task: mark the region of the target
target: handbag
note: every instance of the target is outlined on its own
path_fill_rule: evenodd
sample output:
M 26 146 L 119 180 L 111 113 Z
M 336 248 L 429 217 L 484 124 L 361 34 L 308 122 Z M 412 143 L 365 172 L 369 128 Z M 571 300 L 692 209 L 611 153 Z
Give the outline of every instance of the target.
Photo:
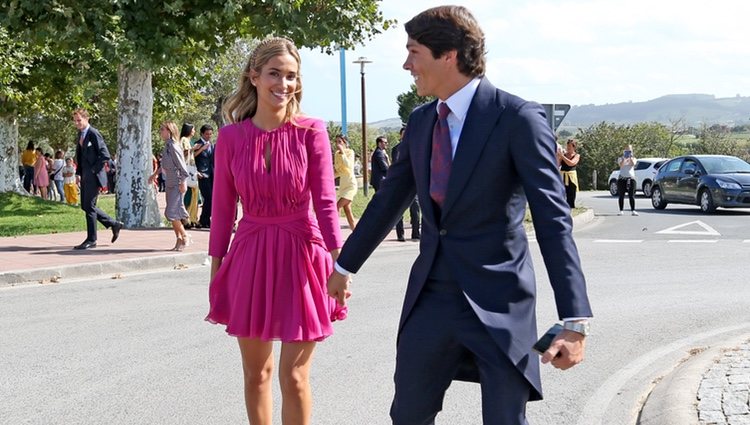
M 189 187 L 198 187 L 198 174 L 197 167 L 193 164 L 187 164 L 186 167 L 188 172 L 188 176 L 186 180 L 188 188 Z

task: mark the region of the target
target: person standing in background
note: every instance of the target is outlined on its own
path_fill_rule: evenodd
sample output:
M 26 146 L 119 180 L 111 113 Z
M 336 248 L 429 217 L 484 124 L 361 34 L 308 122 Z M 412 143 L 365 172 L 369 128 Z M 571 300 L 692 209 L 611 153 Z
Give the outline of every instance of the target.
M 65 198 L 63 186 L 64 184 L 64 178 L 62 172 L 65 163 L 63 159 L 63 153 L 60 149 L 55 152 L 55 158 L 54 158 L 51 170 L 51 185 L 56 191 L 59 197 L 59 202 L 65 202 Z
M 35 148 L 36 156 L 36 160 L 34 166 L 34 186 L 39 190 L 39 194 L 42 199 L 48 200 L 49 172 L 49 164 L 46 157 L 45 157 L 41 148 Z
M 100 188 L 107 188 L 107 179 L 104 167 L 110 157 L 108 149 L 100 132 L 95 128 L 89 125 L 89 113 L 84 109 L 80 108 L 73 111 L 73 121 L 75 126 L 79 131 L 76 143 L 76 160 L 77 166 L 76 173 L 81 189 L 81 209 L 85 212 L 87 225 L 87 240 L 74 248 L 83 250 L 97 247 L 97 221 L 112 231 L 111 243 L 114 243 L 118 238 L 121 230 L 124 226 L 123 222 L 117 221 L 98 208 L 96 204 Z
M 380 189 L 381 183 L 385 178 L 390 164 L 390 160 L 386 151 L 388 142 L 385 136 L 378 136 L 376 139 L 376 148 L 373 152 L 371 158 L 371 179 L 370 183 L 376 192 Z
M 576 167 L 580 159 L 580 154 L 577 153 L 577 144 L 574 139 L 567 139 L 566 148 L 564 151 L 558 150 L 557 154 L 566 195 L 566 200 L 571 210 L 575 208 L 575 201 L 579 185 L 578 183 Z
M 35 194 L 36 190 L 33 184 L 35 172 L 35 164 L 37 159 L 33 141 L 29 140 L 25 150 L 22 152 L 21 159 L 24 172 L 23 183 L 24 189 L 31 194 Z
M 355 156 L 354 152 L 350 147 L 346 135 L 338 134 L 335 140 L 336 147 L 334 155 L 334 176 L 339 179 L 339 186 L 337 192 L 337 210 L 343 209 L 349 226 L 350 230 L 354 230 L 355 224 L 353 213 L 351 208 L 351 204 L 357 193 L 357 184 L 356 177 L 354 173 L 354 164 Z
M 181 145 L 184 156 L 184 161 L 189 172 L 195 172 L 195 163 L 192 146 L 192 138 L 195 134 L 195 127 L 190 123 L 183 123 L 180 135 L 179 144 Z M 185 227 L 189 229 L 195 227 L 199 227 L 198 210 L 198 202 L 199 194 L 198 185 L 188 181 L 188 188 L 184 198 L 184 203 L 189 215 Z M 191 180 L 189 176 L 188 180 Z
M 415 195 L 414 201 L 411 204 L 409 208 L 411 228 L 411 240 L 420 240 L 420 211 L 418 199 Z M 399 136 L 399 143 L 394 146 L 391 151 L 391 156 L 393 163 L 397 162 L 399 158 L 399 154 L 398 150 L 403 140 L 403 136 L 406 127 L 404 126 L 400 129 Z M 396 224 L 397 240 L 404 242 L 405 240 L 405 235 L 403 218 L 402 216 Z
M 203 200 L 199 222 L 200 227 L 205 228 L 210 228 L 211 218 L 212 199 L 214 160 L 213 156 L 214 148 L 211 141 L 213 136 L 213 127 L 205 123 L 200 130 L 200 138 L 193 147 L 193 151 L 197 173 L 198 183 L 200 194 Z
M 76 170 L 72 158 L 66 158 L 65 165 L 62 170 L 64 191 L 66 202 L 70 205 L 75 205 L 78 203 L 79 191 L 76 182 Z
M 635 208 L 635 192 L 636 188 L 635 173 L 635 164 L 638 162 L 633 153 L 632 145 L 626 145 L 623 151 L 623 155 L 617 158 L 617 163 L 620 168 L 619 177 L 617 182 L 618 190 L 618 202 L 619 210 L 618 215 L 623 215 L 624 200 L 625 192 L 628 192 L 631 211 L 631 216 L 639 216 Z

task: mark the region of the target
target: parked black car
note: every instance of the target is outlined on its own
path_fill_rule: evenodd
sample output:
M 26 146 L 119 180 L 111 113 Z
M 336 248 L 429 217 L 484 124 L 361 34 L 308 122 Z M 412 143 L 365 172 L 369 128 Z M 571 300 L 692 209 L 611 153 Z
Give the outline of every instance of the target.
M 675 158 L 661 166 L 653 182 L 651 198 L 653 207 L 657 209 L 664 209 L 668 203 L 675 203 L 699 205 L 703 212 L 708 213 L 715 211 L 717 207 L 743 207 L 750 208 L 750 164 L 739 158 L 733 156 L 713 155 L 689 155 Z

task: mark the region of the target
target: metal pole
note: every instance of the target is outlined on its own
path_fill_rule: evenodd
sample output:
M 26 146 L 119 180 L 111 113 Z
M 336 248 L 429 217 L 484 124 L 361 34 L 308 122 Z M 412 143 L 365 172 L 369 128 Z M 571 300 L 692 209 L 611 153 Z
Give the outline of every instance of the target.
M 340 49 L 340 73 L 341 95 L 341 128 L 342 134 L 347 135 L 347 116 L 346 93 L 346 81 L 345 58 L 345 50 L 342 46 Z
M 361 93 L 362 125 L 362 147 L 363 191 L 365 196 L 368 197 L 368 170 L 367 166 L 369 162 L 367 154 L 367 135 L 366 112 L 365 89 L 365 81 L 364 62 L 361 65 Z

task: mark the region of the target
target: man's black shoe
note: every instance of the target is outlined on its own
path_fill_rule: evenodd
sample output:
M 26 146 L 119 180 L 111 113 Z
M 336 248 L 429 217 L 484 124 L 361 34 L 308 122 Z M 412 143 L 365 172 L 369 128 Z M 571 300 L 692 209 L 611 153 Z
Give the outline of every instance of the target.
M 88 249 L 95 248 L 97 245 L 95 241 L 85 241 L 79 245 L 75 246 L 74 249 L 79 250 L 84 250 Z
M 414 240 L 418 240 L 420 239 L 420 235 L 418 234 L 414 235 L 412 235 L 411 239 Z
M 404 236 L 400 236 L 396 239 L 401 242 L 405 242 L 406 240 Z
M 111 228 L 112 232 L 112 237 L 111 242 L 113 243 L 118 239 L 120 232 L 124 225 L 124 223 L 120 222 L 115 222 L 117 223 L 113 224 Z

